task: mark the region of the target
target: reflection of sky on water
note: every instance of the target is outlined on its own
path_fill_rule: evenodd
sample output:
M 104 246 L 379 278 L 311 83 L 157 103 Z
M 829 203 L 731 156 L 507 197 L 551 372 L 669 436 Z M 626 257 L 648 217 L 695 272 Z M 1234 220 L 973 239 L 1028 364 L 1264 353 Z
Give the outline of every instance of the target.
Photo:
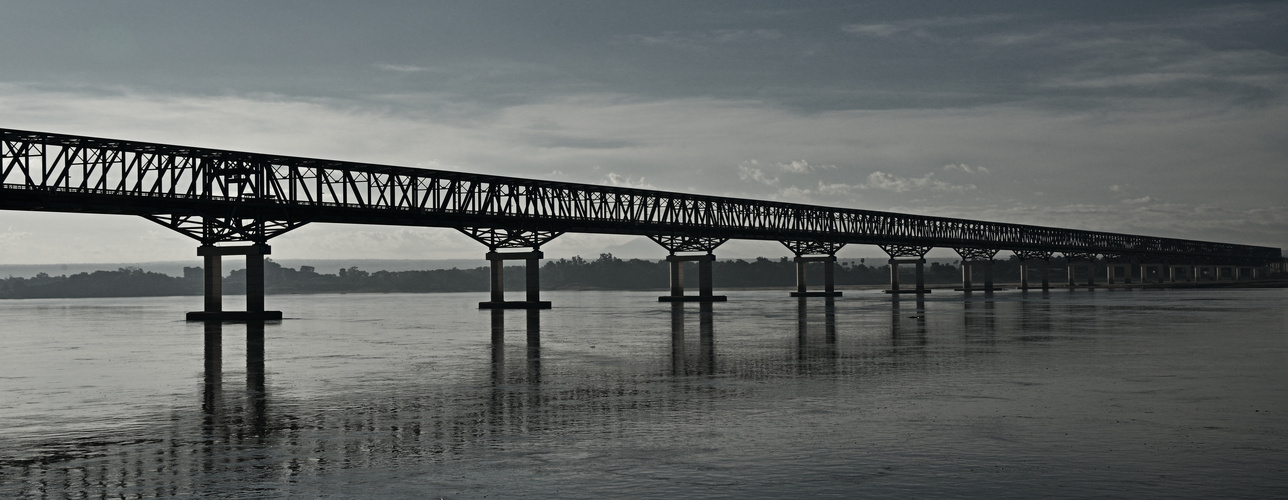
M 188 387 L 175 405 L 106 413 L 101 428 L 85 430 L 95 408 L 51 404 L 43 431 L 6 435 L 0 492 L 40 497 L 83 491 L 120 495 L 201 495 L 219 497 L 337 494 L 515 496 L 512 481 L 521 481 L 532 496 L 588 496 L 645 492 L 656 496 L 734 494 L 960 493 L 1010 485 L 1010 496 L 1039 493 L 1035 485 L 1085 486 L 1090 479 L 1130 490 L 1144 477 L 1153 490 L 1192 496 L 1217 491 L 1197 486 L 1214 477 L 1242 477 L 1234 492 L 1254 493 L 1285 482 L 1274 470 L 1283 466 L 1285 390 L 1278 365 L 1285 352 L 1281 290 L 1178 293 L 1097 292 L 791 299 L 782 292 L 746 292 L 725 304 L 650 304 L 631 294 L 552 293 L 557 309 L 546 311 L 471 311 L 437 296 L 383 295 L 384 307 L 402 317 L 352 316 L 351 296 L 316 297 L 316 306 L 330 315 L 265 325 L 102 320 L 100 308 L 5 306 L 4 313 L 34 328 L 52 313 L 102 329 L 116 322 L 183 333 L 176 345 L 206 338 L 195 358 L 172 359 L 170 372 Z M 139 347 L 99 343 L 99 349 L 137 352 Z M 46 362 L 66 353 L 47 346 L 45 357 Z M 153 384 L 139 379 L 133 399 Z

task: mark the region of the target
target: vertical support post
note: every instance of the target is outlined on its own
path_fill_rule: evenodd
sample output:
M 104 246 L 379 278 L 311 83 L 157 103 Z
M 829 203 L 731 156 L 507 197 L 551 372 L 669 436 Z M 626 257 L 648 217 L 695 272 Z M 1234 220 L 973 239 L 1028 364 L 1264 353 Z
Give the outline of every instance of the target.
M 824 290 L 830 297 L 835 291 L 835 271 L 834 267 L 836 258 L 833 256 L 828 256 L 831 257 L 823 261 L 824 269 Z
M 540 302 L 540 267 L 539 258 L 535 256 L 529 256 L 526 260 L 526 277 L 525 281 L 526 293 L 526 300 L 529 302 Z
M 1073 261 L 1068 261 L 1067 265 L 1068 279 L 1068 287 L 1076 287 L 1077 284 L 1076 279 L 1076 275 L 1077 263 Z
M 265 305 L 264 254 L 252 251 L 246 254 L 246 309 L 248 313 L 263 313 Z
M 797 293 L 803 296 L 807 291 L 806 275 L 807 265 L 807 261 L 798 256 L 794 259 L 795 263 L 797 278 Z
M 1020 289 L 1023 291 L 1027 291 L 1029 287 L 1029 268 L 1028 261 L 1021 260 L 1019 269 L 1020 273 Z
M 1116 264 L 1110 263 L 1106 265 L 1107 273 L 1107 277 L 1106 284 L 1115 284 L 1115 276 L 1117 268 Z
M 1049 291 L 1050 285 L 1049 274 L 1050 268 L 1050 264 L 1048 260 L 1043 260 L 1040 265 L 1042 281 L 1042 288 L 1043 292 Z
M 222 313 L 222 256 L 212 251 L 203 254 L 204 264 L 203 272 L 204 282 L 204 311 L 208 313 Z M 199 251 L 199 253 L 208 248 L 213 249 L 214 245 L 203 245 Z
M 698 260 L 699 282 L 699 296 L 703 298 L 709 298 L 713 296 L 712 269 L 712 264 L 715 259 L 713 254 L 708 253 L 705 258 Z
M 994 289 L 993 268 L 993 259 L 989 259 L 982 262 L 984 269 L 984 290 L 991 293 Z
M 900 291 L 899 274 L 899 262 L 895 259 L 889 259 L 890 277 L 891 289 L 892 293 L 897 293 Z
M 683 274 L 683 261 L 675 259 L 673 255 L 668 257 L 670 276 L 670 295 L 673 297 L 680 297 L 684 295 Z
M 916 289 L 918 294 L 922 293 L 925 289 L 924 274 L 924 270 L 925 258 L 919 258 L 915 264 L 915 271 Z
M 961 262 L 962 280 L 962 287 L 964 291 L 970 291 L 972 287 L 972 283 L 973 263 L 967 261 L 963 259 Z
M 696 301 L 701 302 L 722 302 L 727 300 L 726 296 L 713 294 L 713 263 L 716 257 L 710 253 L 703 255 L 670 255 L 666 258 L 670 266 L 671 278 L 671 295 L 661 296 L 657 300 L 664 302 Z M 683 288 L 683 274 L 681 266 L 687 261 L 696 261 L 698 268 L 699 293 L 695 296 L 685 296 Z
M 490 300 L 493 302 L 504 302 L 504 260 L 500 258 L 495 252 L 489 252 L 487 256 L 490 262 Z
M 520 309 L 547 309 L 551 307 L 550 301 L 540 301 L 539 260 L 544 256 L 538 249 L 528 252 L 501 252 L 491 251 L 486 254 L 486 258 L 490 261 L 490 301 L 479 303 L 480 309 L 505 309 L 509 308 Z M 521 260 L 525 262 L 524 276 L 525 282 L 525 300 L 515 301 L 506 301 L 504 291 L 504 264 L 505 260 Z
M 271 247 L 263 243 L 256 243 L 246 246 L 225 246 L 203 245 L 198 248 L 198 255 L 203 257 L 205 267 L 203 271 L 204 285 L 204 310 L 187 313 L 187 321 L 272 321 L 282 319 L 281 311 L 265 311 L 264 256 L 271 253 Z M 222 302 L 222 257 L 228 255 L 244 255 L 246 259 L 246 311 L 223 311 Z

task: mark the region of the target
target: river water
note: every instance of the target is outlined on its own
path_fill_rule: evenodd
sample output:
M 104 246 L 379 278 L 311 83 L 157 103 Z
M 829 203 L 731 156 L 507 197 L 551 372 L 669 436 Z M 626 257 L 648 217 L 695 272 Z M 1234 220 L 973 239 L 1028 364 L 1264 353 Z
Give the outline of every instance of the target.
M 1007 498 L 1056 497 L 1284 497 L 1288 492 L 1288 289 L 1002 292 L 989 296 L 937 291 L 921 301 L 854 289 L 839 299 L 789 299 L 785 291 L 729 291 L 729 302 L 711 306 L 658 304 L 655 292 L 549 292 L 552 310 L 491 312 L 475 309 L 485 294 L 372 294 L 269 296 L 269 306 L 287 314 L 282 323 L 208 325 L 181 321 L 183 311 L 200 308 L 200 297 L 1 301 L 0 306 L 0 497 L 413 498 L 746 498 L 892 496 Z

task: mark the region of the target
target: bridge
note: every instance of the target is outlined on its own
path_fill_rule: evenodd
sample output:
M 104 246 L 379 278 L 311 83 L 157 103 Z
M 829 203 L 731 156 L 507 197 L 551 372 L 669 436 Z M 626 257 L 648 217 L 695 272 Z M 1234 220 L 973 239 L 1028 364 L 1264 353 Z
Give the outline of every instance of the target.
M 0 128 L 0 209 L 132 215 L 146 218 L 196 240 L 204 260 L 205 310 L 189 313 L 189 320 L 281 319 L 281 312 L 264 310 L 263 257 L 271 252 L 268 240 L 309 223 L 369 224 L 455 228 L 486 246 L 491 268 L 491 295 L 481 308 L 546 308 L 551 303 L 540 300 L 538 264 L 542 245 L 565 233 L 647 235 L 668 252 L 672 290 L 659 301 L 724 301 L 713 292 L 711 269 L 715 248 L 731 239 L 779 241 L 795 254 L 798 273 L 796 296 L 836 296 L 831 272 L 837 251 L 849 244 L 877 245 L 890 256 L 891 293 L 928 293 L 921 276 L 926 254 L 932 248 L 952 248 L 962 257 L 963 291 L 994 290 L 990 264 L 999 252 L 1010 251 L 1022 259 L 1021 287 L 1028 289 L 1032 267 L 1040 271 L 1043 289 L 1049 287 L 1050 260 L 1058 253 L 1069 263 L 1068 285 L 1075 285 L 1076 271 L 1102 258 L 1108 262 L 1107 280 L 1132 279 L 1132 266 L 1139 266 L 1141 278 L 1180 280 L 1257 278 L 1284 262 L 1280 248 L 1274 248 L 820 206 L 284 156 Z M 222 257 L 243 254 L 247 260 L 247 311 L 222 310 Z M 503 279 L 504 260 L 526 261 L 526 300 L 505 301 Z M 824 265 L 824 290 L 807 291 L 804 269 L 811 261 Z M 700 287 L 696 295 L 684 294 L 683 263 L 696 261 Z M 915 287 L 900 288 L 899 265 L 915 265 Z M 983 287 L 972 286 L 976 266 L 981 268 Z M 1093 272 L 1084 273 L 1088 284 L 1094 284 Z

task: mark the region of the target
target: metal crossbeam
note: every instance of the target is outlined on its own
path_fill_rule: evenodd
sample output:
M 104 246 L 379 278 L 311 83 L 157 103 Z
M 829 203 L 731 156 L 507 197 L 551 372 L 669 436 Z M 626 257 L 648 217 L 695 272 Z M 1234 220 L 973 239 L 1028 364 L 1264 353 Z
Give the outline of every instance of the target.
M 371 224 L 644 235 L 682 239 L 810 241 L 822 244 L 868 244 L 891 248 L 943 247 L 1086 254 L 1149 255 L 1184 261 L 1259 265 L 1282 260 L 1280 249 L 1274 248 L 957 219 L 516 178 L 240 152 L 5 129 L 0 129 L 0 209 L 143 215 L 176 228 L 184 216 L 220 221 L 253 221 L 222 224 L 228 237 L 256 241 L 310 222 Z M 258 223 L 275 226 L 240 236 Z

